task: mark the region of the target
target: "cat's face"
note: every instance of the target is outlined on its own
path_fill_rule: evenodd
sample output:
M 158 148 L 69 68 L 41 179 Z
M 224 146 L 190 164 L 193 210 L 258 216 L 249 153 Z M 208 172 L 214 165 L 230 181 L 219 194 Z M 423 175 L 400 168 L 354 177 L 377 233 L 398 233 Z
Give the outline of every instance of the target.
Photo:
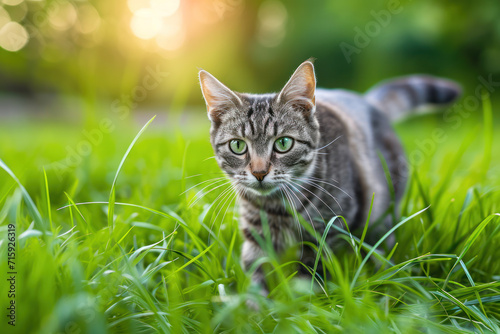
M 233 92 L 204 70 L 200 72 L 200 80 L 208 111 L 209 118 L 212 122 L 211 133 L 211 141 L 220 168 L 227 173 L 239 191 L 244 192 L 249 196 L 271 196 L 280 193 L 279 189 L 290 190 L 298 187 L 299 179 L 308 176 L 315 167 L 316 151 L 319 138 L 319 126 L 315 116 L 315 83 L 313 63 L 307 61 L 300 66 L 279 94 L 252 95 Z

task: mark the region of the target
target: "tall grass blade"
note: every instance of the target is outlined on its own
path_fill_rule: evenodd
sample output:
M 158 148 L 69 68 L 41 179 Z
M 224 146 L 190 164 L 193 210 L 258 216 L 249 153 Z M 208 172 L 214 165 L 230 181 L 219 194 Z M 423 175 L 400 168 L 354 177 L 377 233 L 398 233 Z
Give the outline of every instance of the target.
M 114 214 L 115 192 L 115 188 L 117 179 L 125 161 L 135 144 L 138 139 L 147 128 L 151 122 L 155 119 L 156 115 L 155 115 L 143 126 L 139 132 L 134 138 L 121 160 L 112 183 L 111 189 L 109 197 L 108 212 L 108 226 L 110 230 L 110 234 L 112 232 L 114 223 Z

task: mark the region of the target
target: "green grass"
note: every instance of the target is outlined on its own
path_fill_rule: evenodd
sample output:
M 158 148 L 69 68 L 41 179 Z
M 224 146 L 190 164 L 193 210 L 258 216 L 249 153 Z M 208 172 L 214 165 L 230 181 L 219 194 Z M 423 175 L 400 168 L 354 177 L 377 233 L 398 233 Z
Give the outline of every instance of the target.
M 198 200 L 199 192 L 221 184 L 200 183 L 221 175 L 213 159 L 208 139 L 208 121 L 200 124 L 190 121 L 187 128 L 179 128 L 176 121 L 166 124 L 157 118 L 138 136 L 141 126 L 115 120 L 116 130 L 102 137 L 102 142 L 78 163 L 64 170 L 55 170 L 51 164 L 68 156 L 67 147 L 76 148 L 83 138 L 80 128 L 52 124 L 1 124 L 0 216 L 2 241 L 0 251 L 4 264 L 7 257 L 7 224 L 15 224 L 17 229 L 16 282 L 17 323 L 15 328 L 9 327 L 2 313 L 0 333 L 123 333 L 186 332 L 327 333 L 337 332 L 370 333 L 461 333 L 465 332 L 500 333 L 500 218 L 500 162 L 498 138 L 499 125 L 493 126 L 490 108 L 486 104 L 484 116 L 466 119 L 458 130 L 431 116 L 413 119 L 397 126 L 409 154 L 438 127 L 444 129 L 447 139 L 428 154 L 423 162 L 413 167 L 411 181 L 400 209 L 402 216 L 397 222 L 396 247 L 382 254 L 363 242 L 363 231 L 339 232 L 334 252 L 318 237 L 318 250 L 329 278 L 296 279 L 297 261 L 279 259 L 271 252 L 262 261 L 270 264 L 271 298 L 262 297 L 240 265 L 240 247 L 242 240 L 238 227 L 234 196 L 222 186 Z M 2 310 L 6 307 L 6 278 L 1 278 Z M 259 306 L 258 312 L 245 306 L 248 298 Z M 338 224 L 329 224 L 330 228 L 340 229 Z M 193 118 L 205 119 L 201 113 Z

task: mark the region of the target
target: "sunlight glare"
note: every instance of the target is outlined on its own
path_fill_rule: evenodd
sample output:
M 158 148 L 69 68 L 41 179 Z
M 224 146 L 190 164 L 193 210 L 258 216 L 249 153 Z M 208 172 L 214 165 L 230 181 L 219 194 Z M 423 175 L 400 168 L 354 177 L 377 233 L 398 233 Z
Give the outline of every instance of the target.
M 158 12 L 159 14 L 160 15 L 165 17 L 173 15 L 178 9 L 180 4 L 180 0 L 150 0 L 150 4 L 152 9 Z
M 149 8 L 144 8 L 135 12 L 131 20 L 130 25 L 133 33 L 138 37 L 145 40 L 153 38 L 159 33 L 162 27 L 162 20 L 155 11 Z

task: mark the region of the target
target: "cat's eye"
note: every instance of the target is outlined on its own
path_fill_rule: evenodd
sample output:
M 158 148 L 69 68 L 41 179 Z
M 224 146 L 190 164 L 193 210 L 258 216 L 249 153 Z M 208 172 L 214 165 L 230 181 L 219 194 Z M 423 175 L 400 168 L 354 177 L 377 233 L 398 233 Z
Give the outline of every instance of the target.
M 230 150 L 234 153 L 240 155 L 245 153 L 247 149 L 247 146 L 244 140 L 234 139 L 229 142 L 229 144 Z
M 275 142 L 274 147 L 277 152 L 282 153 L 288 152 L 292 147 L 294 142 L 292 138 L 288 137 L 280 137 L 282 138 L 278 138 Z

